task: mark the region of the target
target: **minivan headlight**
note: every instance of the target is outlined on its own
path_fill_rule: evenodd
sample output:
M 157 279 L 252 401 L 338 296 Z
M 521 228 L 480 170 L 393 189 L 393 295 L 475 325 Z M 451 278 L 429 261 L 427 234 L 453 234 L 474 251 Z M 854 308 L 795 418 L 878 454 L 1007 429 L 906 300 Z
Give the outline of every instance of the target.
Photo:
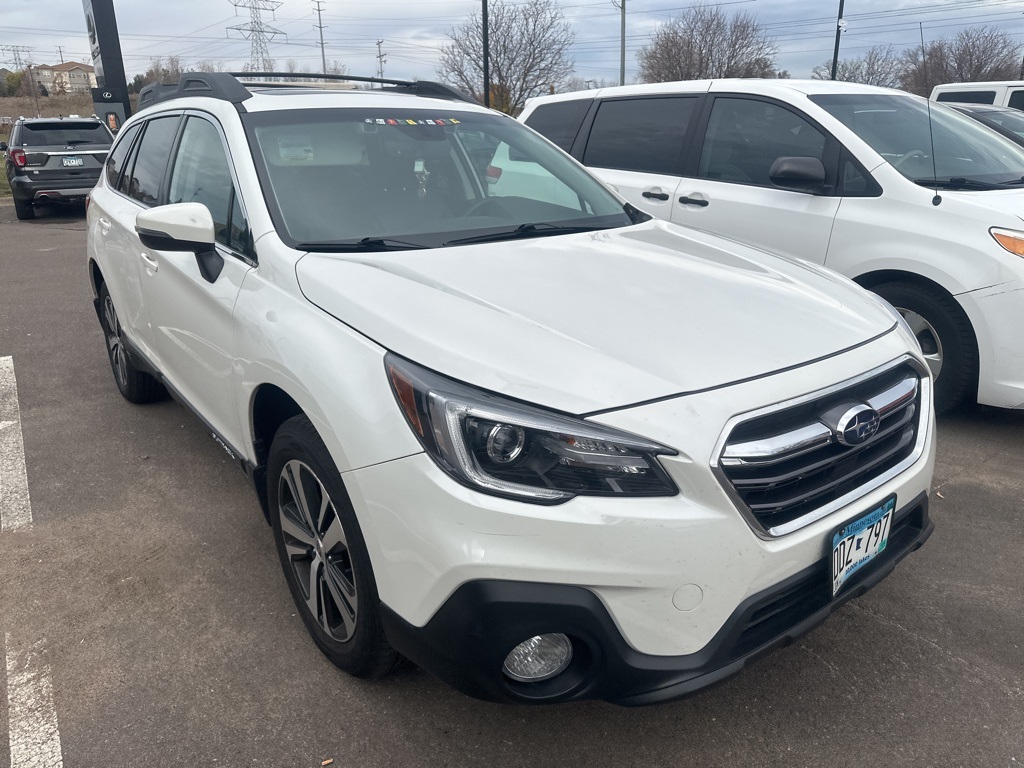
M 1006 229 L 993 227 L 989 231 L 998 244 L 1008 251 L 1018 256 L 1024 256 L 1024 232 L 1022 232 Z
M 557 504 L 578 496 L 673 496 L 679 491 L 659 463 L 657 455 L 676 455 L 676 451 L 632 434 L 526 404 L 457 382 L 390 354 L 384 359 L 388 377 L 401 410 L 428 455 L 451 477 L 474 490 L 534 503 Z

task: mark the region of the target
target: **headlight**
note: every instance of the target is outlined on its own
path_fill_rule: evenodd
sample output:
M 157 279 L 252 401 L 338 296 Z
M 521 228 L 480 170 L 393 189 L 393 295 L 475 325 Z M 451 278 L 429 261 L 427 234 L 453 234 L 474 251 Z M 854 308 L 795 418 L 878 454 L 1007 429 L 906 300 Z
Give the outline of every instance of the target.
M 1017 231 L 999 228 L 991 228 L 990 233 L 997 243 L 1006 250 L 1018 256 L 1024 256 L 1024 232 Z
M 916 351 L 923 354 L 919 339 L 899 310 L 879 295 L 872 292 L 871 295 L 882 307 L 892 315 L 895 320 L 900 331 Z
M 474 490 L 536 503 L 551 504 L 563 502 L 577 495 L 606 496 L 675 496 L 677 489 L 655 456 L 676 454 L 672 449 L 624 432 L 518 402 L 454 381 L 390 354 L 385 361 L 388 376 L 401 409 L 428 455 L 451 477 Z

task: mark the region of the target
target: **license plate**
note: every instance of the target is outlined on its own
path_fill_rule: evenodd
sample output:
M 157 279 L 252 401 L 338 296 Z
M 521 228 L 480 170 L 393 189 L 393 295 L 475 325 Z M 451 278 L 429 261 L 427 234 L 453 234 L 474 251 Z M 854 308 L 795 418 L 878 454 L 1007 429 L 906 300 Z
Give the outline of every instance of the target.
M 62 158 L 62 165 L 65 167 L 77 167 L 84 166 L 84 161 L 82 157 L 77 157 L 67 156 Z
M 849 524 L 834 534 L 832 541 L 832 593 L 834 597 L 849 579 L 881 553 L 887 545 L 897 498 L 893 497 L 869 514 Z

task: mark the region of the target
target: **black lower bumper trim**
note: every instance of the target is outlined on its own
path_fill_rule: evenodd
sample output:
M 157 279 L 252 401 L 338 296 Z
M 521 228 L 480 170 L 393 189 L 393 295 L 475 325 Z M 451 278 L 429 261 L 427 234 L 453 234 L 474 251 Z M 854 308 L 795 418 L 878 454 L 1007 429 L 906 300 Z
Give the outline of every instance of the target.
M 897 511 L 887 548 L 834 598 L 831 594 L 829 557 L 743 602 L 707 646 L 693 655 L 659 656 L 640 653 L 628 645 L 601 601 L 589 589 L 572 586 L 491 580 L 470 581 L 457 589 L 424 627 L 416 627 L 382 604 L 382 618 L 389 642 L 400 653 L 455 688 L 471 696 L 492 701 L 535 703 L 596 699 L 631 706 L 670 701 L 715 684 L 740 671 L 754 659 L 774 649 L 788 645 L 824 621 L 840 605 L 863 594 L 885 578 L 902 558 L 920 547 L 932 533 L 927 496 L 923 494 Z M 568 669 L 551 679 L 531 684 L 517 683 L 501 673 L 504 658 L 513 647 L 530 636 L 560 632 L 572 638 L 574 654 Z

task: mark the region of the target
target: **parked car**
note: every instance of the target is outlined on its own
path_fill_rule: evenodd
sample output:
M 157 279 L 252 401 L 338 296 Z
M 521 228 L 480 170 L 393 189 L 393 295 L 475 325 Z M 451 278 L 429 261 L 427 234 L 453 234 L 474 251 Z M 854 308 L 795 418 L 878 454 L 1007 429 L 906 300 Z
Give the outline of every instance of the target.
M 1024 325 L 1024 221 L 1024 149 L 954 110 L 899 91 L 840 82 L 784 80 L 715 80 L 618 87 L 541 97 L 529 101 L 520 119 L 572 154 L 637 207 L 663 218 L 829 267 L 881 295 L 900 310 L 915 331 L 936 378 L 936 407 L 942 413 L 968 400 L 1009 408 L 1024 408 L 1024 346 L 1016 329 Z
M 537 134 L 434 83 L 401 83 L 370 91 L 246 87 L 226 73 L 187 75 L 177 87 L 151 85 L 139 97 L 143 108 L 120 131 L 88 208 L 87 251 L 96 307 L 116 385 L 129 402 L 144 403 L 169 392 L 196 415 L 252 482 L 274 534 L 286 581 L 311 638 L 335 665 L 358 677 L 384 674 L 402 654 L 465 693 L 489 699 L 534 703 L 594 698 L 632 704 L 669 700 L 723 679 L 771 648 L 789 643 L 885 577 L 929 536 L 928 495 L 934 460 L 933 380 L 913 334 L 890 305 L 831 272 L 649 217 L 619 197 Z M 508 184 L 494 160 L 532 165 L 533 185 Z
M 947 103 L 947 106 L 969 116 L 1018 144 L 1024 146 L 1024 112 L 1014 108 L 964 103 Z
M 930 96 L 933 101 L 983 104 L 1002 106 L 1007 106 L 1018 109 L 1024 108 L 1024 79 L 1014 81 L 992 81 L 942 84 L 934 87 Z
M 46 204 L 82 203 L 98 178 L 112 141 L 112 134 L 99 119 L 72 116 L 56 118 L 18 119 L 13 126 L 9 144 L 0 141 L 0 151 L 5 152 L 5 168 L 18 219 L 24 220 L 35 218 L 35 205 Z

